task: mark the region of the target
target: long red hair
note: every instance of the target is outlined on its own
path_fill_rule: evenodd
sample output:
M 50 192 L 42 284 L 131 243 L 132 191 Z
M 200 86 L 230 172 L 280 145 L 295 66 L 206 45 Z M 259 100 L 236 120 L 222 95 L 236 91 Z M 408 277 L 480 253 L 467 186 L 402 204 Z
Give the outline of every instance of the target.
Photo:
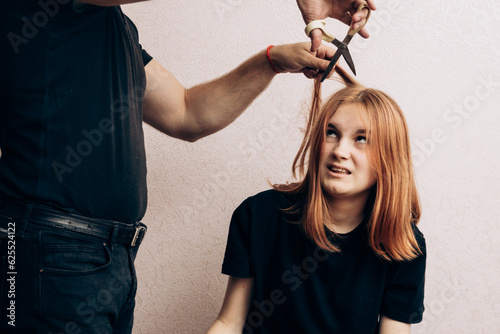
M 324 144 L 328 121 L 342 105 L 355 103 L 362 106 L 365 112 L 362 117 L 369 130 L 367 135 L 368 157 L 376 176 L 376 183 L 372 189 L 366 205 L 368 243 L 376 254 L 387 260 L 411 260 L 421 253 L 415 237 L 412 225 L 417 224 L 420 218 L 420 207 L 412 165 L 408 128 L 403 114 L 397 103 L 389 96 L 381 91 L 364 87 L 349 76 L 343 69 L 336 67 L 336 71 L 347 86 L 332 95 L 324 104 L 321 100 L 321 85 L 318 79 L 315 82 L 313 98 L 303 141 L 292 165 L 293 176 L 300 182 L 273 185 L 274 189 L 282 193 L 304 194 L 306 199 L 301 208 L 289 208 L 290 211 L 301 211 L 302 215 L 301 223 L 305 234 L 324 250 L 338 252 L 338 248 L 331 243 L 323 222 L 332 220 L 318 175 L 320 154 Z

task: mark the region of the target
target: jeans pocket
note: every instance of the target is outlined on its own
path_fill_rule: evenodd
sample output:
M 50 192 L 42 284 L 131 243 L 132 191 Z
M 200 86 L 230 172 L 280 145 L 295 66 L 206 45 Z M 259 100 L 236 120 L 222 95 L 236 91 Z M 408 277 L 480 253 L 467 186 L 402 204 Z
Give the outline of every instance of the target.
M 109 244 L 104 241 L 100 242 L 93 239 L 78 235 L 56 233 L 51 231 L 42 231 L 40 243 L 41 261 L 41 271 L 47 273 L 67 275 L 80 275 L 91 274 L 107 267 L 111 262 L 111 254 Z

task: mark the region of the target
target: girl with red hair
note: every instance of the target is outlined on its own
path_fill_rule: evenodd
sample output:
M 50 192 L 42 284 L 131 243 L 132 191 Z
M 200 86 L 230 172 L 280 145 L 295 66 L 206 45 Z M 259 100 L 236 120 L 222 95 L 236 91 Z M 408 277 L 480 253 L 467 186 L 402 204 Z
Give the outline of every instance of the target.
M 424 237 L 416 226 L 420 217 L 420 207 L 413 173 L 407 123 L 399 106 L 390 96 L 378 90 L 366 88 L 355 81 L 340 68 L 335 67 L 346 86 L 321 103 L 321 84 L 316 80 L 313 99 L 304 139 L 293 163 L 293 173 L 298 182 L 274 185 L 272 189 L 246 199 L 235 211 L 232 217 L 222 271 L 230 277 L 221 311 L 208 333 L 299 333 L 372 334 L 410 333 L 411 324 L 422 321 L 426 254 Z

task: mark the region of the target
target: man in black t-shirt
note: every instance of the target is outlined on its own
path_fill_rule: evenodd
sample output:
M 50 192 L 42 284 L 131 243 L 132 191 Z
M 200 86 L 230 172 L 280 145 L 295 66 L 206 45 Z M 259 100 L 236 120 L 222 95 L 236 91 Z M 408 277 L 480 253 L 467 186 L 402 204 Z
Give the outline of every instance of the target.
M 166 134 L 183 140 L 194 141 L 222 129 L 238 117 L 269 84 L 277 72 L 303 72 L 309 77 L 326 68 L 335 50 L 322 46 L 312 54 L 308 43 L 277 46 L 260 52 L 223 77 L 189 89 L 185 88 L 141 47 L 136 27 L 118 5 L 139 1 L 129 0 L 17 0 L 4 3 L 0 12 L 0 122 L 0 231 L 1 278 L 0 333 L 47 333 L 54 332 L 77 333 L 131 333 L 136 282 L 133 260 L 146 229 L 140 222 L 145 213 L 147 200 L 146 185 L 146 167 L 142 121 L 146 122 Z

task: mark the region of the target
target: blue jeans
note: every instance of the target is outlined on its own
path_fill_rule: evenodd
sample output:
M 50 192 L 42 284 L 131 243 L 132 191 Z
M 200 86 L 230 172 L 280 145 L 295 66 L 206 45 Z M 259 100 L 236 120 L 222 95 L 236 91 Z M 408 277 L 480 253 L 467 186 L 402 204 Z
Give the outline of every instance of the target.
M 132 329 L 137 284 L 134 266 L 134 261 L 138 247 L 100 238 L 49 226 L 41 226 L 30 223 L 30 205 L 25 212 L 20 212 L 17 217 L 0 213 L 0 333 L 85 334 L 131 333 Z

